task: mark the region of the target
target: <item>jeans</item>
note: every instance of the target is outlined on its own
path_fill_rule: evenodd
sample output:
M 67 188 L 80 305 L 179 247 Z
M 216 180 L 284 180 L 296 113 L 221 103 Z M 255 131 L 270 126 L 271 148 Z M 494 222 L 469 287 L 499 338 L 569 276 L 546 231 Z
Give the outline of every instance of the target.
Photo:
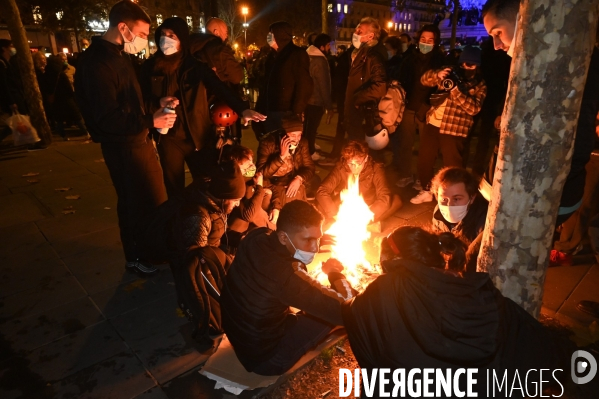
M 315 144 L 316 137 L 318 128 L 325 110 L 324 107 L 313 105 L 308 104 L 305 109 L 304 114 L 304 134 L 307 139 L 309 143 L 309 149 L 311 155 L 316 151 Z
M 421 135 L 424 128 L 424 123 L 419 121 L 415 116 L 415 111 L 407 109 L 405 109 L 402 121 L 393 135 L 391 135 L 391 143 L 394 156 L 394 163 L 400 178 L 411 177 L 412 175 L 412 166 L 413 158 L 412 153 L 416 131 L 417 129 Z
M 161 135 L 157 147 L 160 158 L 160 163 L 162 168 L 165 187 L 169 198 L 182 195 L 185 187 L 185 162 L 188 165 L 190 172 L 194 178 L 201 175 L 205 172 L 206 167 L 202 161 L 202 156 L 199 152 L 195 150 L 195 146 L 192 140 L 183 140 L 167 135 Z M 204 161 L 207 157 L 204 154 Z
M 329 333 L 333 327 L 326 323 L 310 316 L 303 314 L 291 314 L 287 316 L 285 334 L 277 346 L 274 355 L 267 361 L 260 364 L 252 370 L 254 373 L 268 376 L 277 375 L 281 375 L 291 368 L 306 353 L 311 349 L 319 344 Z

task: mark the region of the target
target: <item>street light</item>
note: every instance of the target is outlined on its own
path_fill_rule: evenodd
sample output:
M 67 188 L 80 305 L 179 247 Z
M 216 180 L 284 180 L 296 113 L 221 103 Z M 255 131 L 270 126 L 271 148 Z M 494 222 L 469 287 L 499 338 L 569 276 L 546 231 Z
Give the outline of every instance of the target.
M 393 28 L 394 24 L 392 21 L 389 21 L 387 25 L 387 26 L 389 29 L 390 30 Z
M 244 29 L 244 44 L 247 49 L 247 28 L 249 25 L 247 22 L 247 16 L 249 12 L 249 11 L 248 7 L 245 7 L 245 6 L 241 8 L 242 15 L 244 16 L 244 21 L 243 25 Z

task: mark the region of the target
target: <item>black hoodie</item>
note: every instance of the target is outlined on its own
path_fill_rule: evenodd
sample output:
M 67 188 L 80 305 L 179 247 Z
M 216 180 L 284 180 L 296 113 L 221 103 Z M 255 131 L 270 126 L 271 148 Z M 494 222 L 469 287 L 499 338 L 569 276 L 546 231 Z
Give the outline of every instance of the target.
M 391 272 L 382 275 L 370 284 L 365 291 L 343 304 L 343 318 L 353 352 L 361 368 L 388 368 L 392 369 L 405 368 L 407 374 L 411 368 L 478 368 L 479 383 L 476 387 L 480 397 L 486 397 L 486 368 L 494 368 L 497 374 L 518 369 L 521 376 L 529 369 L 552 369 L 560 368 L 568 372 L 569 359 L 574 350 L 573 344 L 555 337 L 518 305 L 503 296 L 495 287 L 486 273 L 467 273 L 462 277 L 443 270 L 430 268 L 419 263 L 406 260 L 392 261 Z

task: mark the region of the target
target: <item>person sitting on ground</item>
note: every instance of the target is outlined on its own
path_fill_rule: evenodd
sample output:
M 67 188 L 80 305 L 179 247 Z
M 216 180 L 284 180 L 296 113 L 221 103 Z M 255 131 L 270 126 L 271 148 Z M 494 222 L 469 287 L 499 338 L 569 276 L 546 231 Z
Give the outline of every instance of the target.
M 285 134 L 271 134 L 259 143 L 258 151 L 257 172 L 263 172 L 265 187 L 272 190 L 272 201 L 270 207 L 270 216 L 272 223 L 276 224 L 280 210 L 286 202 L 296 199 L 306 200 L 306 185 L 311 184 L 311 180 L 315 175 L 315 165 L 310 155 L 308 141 L 302 137 L 303 125 L 301 120 L 295 116 L 285 116 L 282 121 L 282 128 Z
M 363 141 L 352 140 L 343 148 L 341 160 L 335 166 L 324 180 L 317 190 L 316 199 L 320 208 L 326 217 L 325 226 L 329 225 L 337 214 L 340 201 L 339 194 L 342 190 L 347 189 L 348 180 L 351 175 L 359 176 L 359 191 L 365 202 L 374 214 L 374 223 L 383 220 L 394 214 L 403 205 L 399 195 L 391 193 L 385 175 L 384 165 L 373 160 L 368 154 L 368 145 Z
M 420 79 L 423 86 L 437 87 L 437 91 L 430 96 L 431 106 L 426 115 L 426 124 L 420 135 L 420 142 L 417 166 L 418 174 L 422 188 L 418 194 L 409 201 L 415 204 L 433 201 L 430 189 L 430 182 L 433 175 L 435 162 L 440 151 L 444 166 L 463 166 L 462 153 L 464 149 L 464 144 L 474 122 L 474 116 L 480 112 L 487 92 L 486 84 L 480 71 L 481 59 L 481 49 L 471 46 L 466 46 L 460 56 L 459 61 L 459 68 L 447 67 L 440 69 L 432 69 L 425 72 Z
M 437 198 L 437 204 L 433 212 L 432 225 L 434 233 L 451 232 L 468 246 L 467 258 L 468 271 L 476 272 L 476 264 L 487 216 L 488 202 L 478 191 L 478 179 L 466 169 L 459 167 L 447 167 L 442 169 L 436 174 L 431 183 L 431 191 Z
M 315 207 L 304 201 L 296 200 L 286 204 L 281 211 L 276 231 L 263 228 L 252 231 L 242 240 L 236 256 L 228 272 L 221 298 L 221 307 L 223 326 L 239 360 L 247 371 L 263 375 L 280 375 L 289 369 L 310 349 L 315 346 L 330 332 L 334 325 L 341 325 L 341 304 L 353 296 L 353 291 L 342 273 L 343 267 L 338 260 L 330 259 L 322 265 L 322 271 L 328 275 L 333 290 L 325 287 L 308 275 L 306 265 L 311 263 L 319 249 L 319 242 L 322 235 L 323 216 Z M 305 312 L 293 313 L 290 305 Z
M 465 245 L 450 233 L 432 234 L 419 227 L 404 226 L 397 229 L 381 242 L 380 263 L 385 273 L 376 278 L 364 291 L 342 305 L 342 316 L 352 350 L 360 367 L 368 370 L 386 368 L 393 370 L 424 367 L 440 370 L 477 367 L 482 381 L 487 369 L 493 369 L 498 376 L 508 373 L 507 381 L 513 381 L 516 369 L 521 377 L 531 369 L 563 369 L 554 373 L 557 378 L 569 376 L 570 359 L 576 348 L 574 344 L 548 330 L 522 308 L 500 293 L 486 273 L 461 273 L 465 265 Z M 487 384 L 475 383 L 474 390 L 481 397 L 486 397 Z M 428 392 L 439 392 L 442 387 L 431 385 Z M 371 398 L 378 398 L 379 390 L 375 385 Z
M 253 162 L 253 151 L 246 147 L 239 145 L 225 146 L 222 156 L 221 162 L 231 161 L 236 163 L 239 167 L 243 176 L 246 181 L 246 192 L 238 207 L 234 208 L 228 219 L 227 234 L 227 247 L 232 248 L 237 248 L 239 242 L 244 234 L 250 229 L 258 227 L 267 227 L 273 230 L 277 227 L 269 220 L 267 212 L 263 208 L 264 203 L 268 206 L 272 193 L 269 189 L 263 189 L 263 176 L 261 172 L 256 173 L 256 167 Z

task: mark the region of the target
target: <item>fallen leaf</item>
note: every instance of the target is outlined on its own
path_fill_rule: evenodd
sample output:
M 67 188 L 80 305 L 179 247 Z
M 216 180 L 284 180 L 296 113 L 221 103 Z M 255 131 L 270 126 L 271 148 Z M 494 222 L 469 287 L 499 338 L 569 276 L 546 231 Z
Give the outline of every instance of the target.
M 26 181 L 32 184 L 39 183 L 39 180 L 37 179 L 29 179 Z
M 185 318 L 186 316 L 184 312 L 179 308 L 176 308 L 176 315 L 180 318 Z
M 81 196 L 79 195 L 71 195 L 64 197 L 68 200 L 77 200 L 81 198 Z
M 100 163 L 104 163 L 105 161 L 103 158 L 102 159 L 98 159 L 93 162 Z
M 66 206 L 63 208 L 64 210 L 73 209 L 74 208 L 71 204 L 70 206 Z
M 104 207 L 104 210 L 109 210 L 112 208 L 110 207 Z
M 56 188 L 55 191 L 60 192 L 65 192 L 71 190 L 71 188 L 69 187 L 63 187 L 59 188 Z
M 77 211 L 73 209 L 69 209 L 71 210 L 63 210 L 62 213 L 66 215 L 71 214 L 73 214 Z
M 88 144 L 92 142 L 91 140 L 87 140 L 85 141 L 84 141 L 80 144 Z
M 24 177 L 30 177 L 37 176 L 40 174 L 36 172 L 30 172 L 21 176 Z
M 144 289 L 144 284 L 148 281 L 145 279 L 139 279 L 124 287 L 123 290 L 127 292 L 131 292 L 137 289 L 142 290 Z

